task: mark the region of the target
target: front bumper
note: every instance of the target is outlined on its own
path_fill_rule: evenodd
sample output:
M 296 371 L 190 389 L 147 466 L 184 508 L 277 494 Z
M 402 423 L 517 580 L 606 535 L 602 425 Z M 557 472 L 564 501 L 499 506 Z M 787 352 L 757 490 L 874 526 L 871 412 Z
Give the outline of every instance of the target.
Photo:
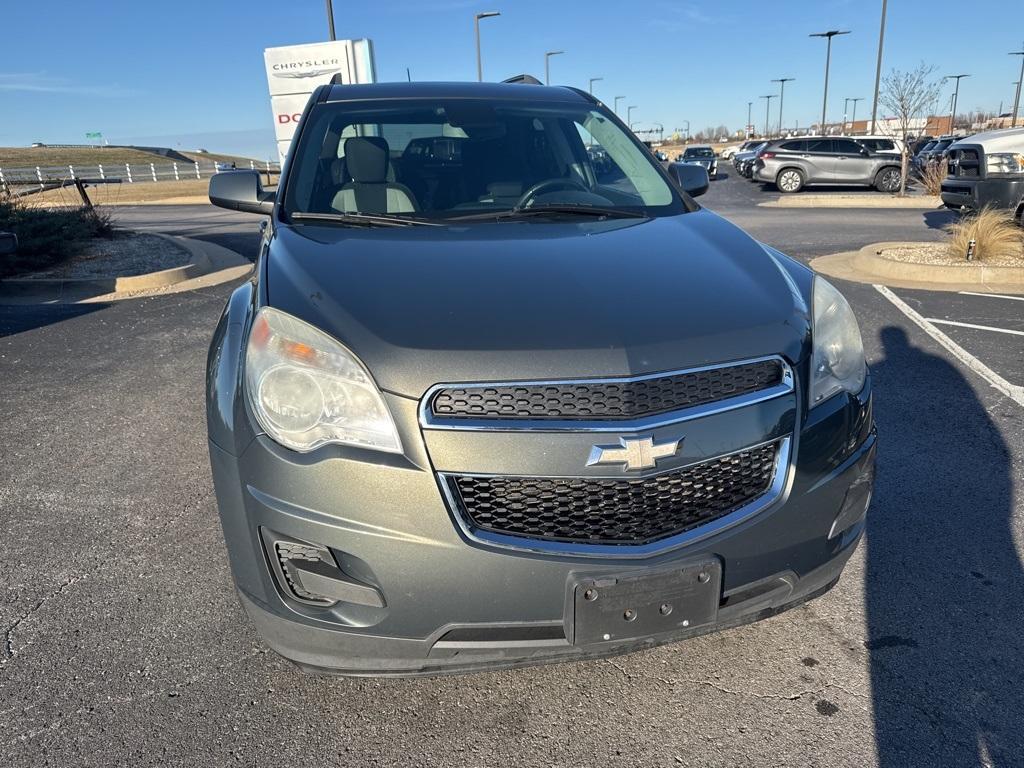
M 583 557 L 503 549 L 466 538 L 455 525 L 429 465 L 417 465 L 403 458 L 342 452 L 324 459 L 290 453 L 262 436 L 251 441 L 237 457 L 210 441 L 210 453 L 219 508 L 235 582 L 244 608 L 269 646 L 306 670 L 351 675 L 406 675 L 451 672 L 588 658 L 627 652 L 762 619 L 817 596 L 832 586 L 862 536 L 873 474 L 875 443 L 868 386 L 860 397 L 836 398 L 799 431 L 784 494 L 768 508 L 732 527 L 679 548 L 638 559 Z M 711 559 L 721 564 L 721 596 L 713 622 L 697 627 L 606 642 L 574 643 L 573 589 L 582 579 L 643 576 Z M 327 608 L 300 604 L 289 595 L 276 575 L 264 540 L 267 531 L 327 547 L 345 573 L 381 592 L 384 607 L 339 603 Z
M 1014 210 L 1024 201 L 1024 179 L 1000 178 L 990 178 L 986 179 L 970 178 L 965 179 L 950 177 L 942 182 L 941 195 L 942 202 L 949 208 L 958 209 L 979 210 L 986 206 Z

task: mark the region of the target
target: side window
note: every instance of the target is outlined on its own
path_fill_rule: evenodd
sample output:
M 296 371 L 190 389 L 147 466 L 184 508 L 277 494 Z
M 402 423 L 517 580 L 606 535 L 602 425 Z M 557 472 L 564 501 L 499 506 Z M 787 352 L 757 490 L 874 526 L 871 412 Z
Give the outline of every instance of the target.
M 833 152 L 840 154 L 850 155 L 851 154 L 859 154 L 861 150 L 861 146 L 856 142 L 846 139 L 834 139 L 833 142 L 834 147 Z
M 780 148 L 785 151 L 802 152 L 806 151 L 807 147 L 807 141 L 790 141 L 783 144 Z
M 806 151 L 816 153 L 829 153 L 833 151 L 832 148 L 833 141 L 830 139 L 818 139 L 816 140 L 810 140 L 807 142 L 808 146 Z

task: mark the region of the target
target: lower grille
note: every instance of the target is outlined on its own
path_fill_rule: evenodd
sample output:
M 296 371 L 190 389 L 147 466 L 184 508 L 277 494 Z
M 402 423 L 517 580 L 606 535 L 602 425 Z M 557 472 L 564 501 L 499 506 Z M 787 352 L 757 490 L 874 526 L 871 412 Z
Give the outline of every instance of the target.
M 452 475 L 443 477 L 459 513 L 474 529 L 552 542 L 570 542 L 609 545 L 640 545 L 681 534 L 730 514 L 765 495 L 773 485 L 781 442 L 773 442 L 644 479 L 572 478 Z

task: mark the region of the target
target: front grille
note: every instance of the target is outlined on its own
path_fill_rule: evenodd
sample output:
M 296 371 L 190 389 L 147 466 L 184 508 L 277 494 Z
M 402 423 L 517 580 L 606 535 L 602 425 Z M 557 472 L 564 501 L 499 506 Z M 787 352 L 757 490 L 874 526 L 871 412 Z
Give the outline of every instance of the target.
M 473 527 L 485 531 L 553 542 L 570 542 L 612 545 L 640 545 L 683 533 L 722 517 L 763 496 L 772 487 L 780 445 L 777 441 L 644 479 L 558 478 L 453 475 L 444 477 L 459 514 Z
M 947 172 L 949 176 L 958 177 L 980 177 L 981 160 L 979 151 L 971 149 L 957 149 L 951 150 L 948 159 Z
M 778 360 L 772 359 L 702 370 L 669 374 L 636 380 L 611 380 L 448 387 L 438 390 L 429 402 L 434 417 L 446 419 L 512 419 L 615 420 L 632 419 L 666 413 L 760 391 L 781 384 L 784 376 L 783 364 Z

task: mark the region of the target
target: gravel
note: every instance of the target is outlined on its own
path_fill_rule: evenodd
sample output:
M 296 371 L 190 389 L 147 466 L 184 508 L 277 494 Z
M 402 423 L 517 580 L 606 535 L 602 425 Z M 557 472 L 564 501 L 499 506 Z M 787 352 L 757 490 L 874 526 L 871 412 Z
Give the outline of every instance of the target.
M 186 265 L 191 262 L 191 255 L 186 249 L 163 237 L 142 233 L 118 233 L 113 239 L 96 239 L 79 253 L 67 260 L 50 268 L 25 275 L 31 279 L 85 279 L 135 276 Z
M 879 256 L 893 261 L 917 264 L 955 266 L 961 265 L 966 266 L 983 263 L 988 266 L 1024 267 L 1024 251 L 1016 257 L 1003 256 L 985 259 L 984 261 L 967 262 L 965 258 L 954 257 L 946 243 L 932 243 L 911 246 L 883 249 L 879 251 Z

